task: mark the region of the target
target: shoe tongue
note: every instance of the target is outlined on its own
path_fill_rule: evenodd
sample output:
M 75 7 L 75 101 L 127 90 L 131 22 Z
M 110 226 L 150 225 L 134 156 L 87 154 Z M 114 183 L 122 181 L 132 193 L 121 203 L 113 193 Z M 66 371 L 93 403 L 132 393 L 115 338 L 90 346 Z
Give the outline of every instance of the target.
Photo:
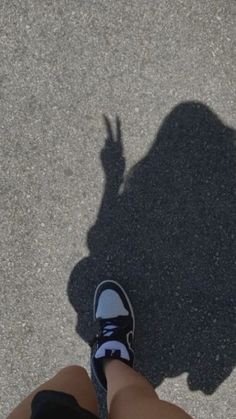
M 105 352 L 105 357 L 108 358 L 112 358 L 116 357 L 117 358 L 121 358 L 121 351 L 118 349 L 106 349 Z

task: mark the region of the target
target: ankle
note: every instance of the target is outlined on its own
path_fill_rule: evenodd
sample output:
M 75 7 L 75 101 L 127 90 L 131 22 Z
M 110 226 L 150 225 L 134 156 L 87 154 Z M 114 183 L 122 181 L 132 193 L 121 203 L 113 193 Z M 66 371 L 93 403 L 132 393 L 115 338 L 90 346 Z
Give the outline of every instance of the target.
M 106 376 L 107 376 L 107 373 L 109 373 L 109 370 L 113 369 L 113 365 L 111 368 L 111 364 L 114 365 L 118 364 L 118 366 L 115 367 L 119 369 L 119 364 L 123 364 L 123 362 L 119 360 L 115 359 L 110 359 L 108 358 L 103 361 L 103 369 Z
M 111 359 L 104 359 L 103 364 L 103 369 L 105 374 L 106 374 L 106 370 L 108 366 L 109 363 L 115 360 Z

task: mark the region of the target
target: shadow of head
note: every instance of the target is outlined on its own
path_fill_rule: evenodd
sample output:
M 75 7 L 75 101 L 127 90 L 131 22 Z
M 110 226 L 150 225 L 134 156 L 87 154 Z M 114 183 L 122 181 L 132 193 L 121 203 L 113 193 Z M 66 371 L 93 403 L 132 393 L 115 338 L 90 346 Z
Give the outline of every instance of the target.
M 124 162 L 120 126 L 117 140 L 107 119 L 108 137 L 101 155 L 105 176 L 105 187 L 101 207 L 95 224 L 88 233 L 89 256 L 78 263 L 72 271 L 68 287 L 69 298 L 78 315 L 77 331 L 84 340 L 89 341 L 94 333 L 92 314 L 93 294 L 98 283 L 105 279 L 116 279 L 125 287 L 132 301 L 136 315 L 136 368 L 156 386 L 166 377 L 175 377 L 187 371 L 189 388 L 211 394 L 230 374 L 235 364 L 234 340 L 235 336 L 235 277 L 233 243 L 235 230 L 234 213 L 235 203 L 234 174 L 235 152 L 233 143 L 235 134 L 233 130 L 222 123 L 208 107 L 200 103 L 190 102 L 177 105 L 165 119 L 149 152 L 131 171 L 124 181 Z

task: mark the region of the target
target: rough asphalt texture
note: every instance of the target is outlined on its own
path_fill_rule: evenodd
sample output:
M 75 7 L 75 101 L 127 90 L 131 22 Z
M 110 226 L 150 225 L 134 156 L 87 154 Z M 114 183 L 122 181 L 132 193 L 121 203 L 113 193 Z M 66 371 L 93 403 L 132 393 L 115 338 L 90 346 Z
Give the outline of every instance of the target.
M 31 1 L 0 2 L 0 36 L 1 226 L 0 235 L 1 245 L 0 402 L 2 419 L 32 389 L 67 364 L 79 363 L 89 369 L 89 349 L 84 340 L 91 338 L 91 305 L 94 288 L 100 278 L 117 276 L 127 288 L 137 310 L 137 368 L 144 372 L 156 387 L 160 396 L 182 406 L 195 418 L 234 419 L 236 409 L 234 391 L 236 385 L 233 311 L 235 290 L 233 283 L 234 194 L 235 88 L 235 23 L 236 5 L 234 1 L 122 1 Z M 121 120 L 124 151 L 108 139 L 100 161 L 106 133 L 101 114 L 113 117 L 117 114 Z M 125 175 L 138 162 L 122 189 L 125 156 Z

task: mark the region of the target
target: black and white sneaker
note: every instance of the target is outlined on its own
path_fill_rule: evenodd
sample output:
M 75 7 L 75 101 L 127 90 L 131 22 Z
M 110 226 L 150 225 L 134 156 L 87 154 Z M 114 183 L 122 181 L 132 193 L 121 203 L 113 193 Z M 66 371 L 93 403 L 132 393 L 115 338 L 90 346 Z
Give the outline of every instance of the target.
M 117 282 L 109 280 L 100 283 L 95 291 L 94 302 L 94 321 L 96 321 L 98 325 L 98 332 L 94 340 L 91 345 L 92 349 L 91 360 L 92 369 L 96 378 L 106 392 L 107 387 L 106 378 L 104 372 L 104 359 L 118 359 L 123 362 L 132 367 L 133 365 L 134 353 L 132 348 L 134 335 L 135 321 L 132 306 L 129 299 L 124 290 Z

